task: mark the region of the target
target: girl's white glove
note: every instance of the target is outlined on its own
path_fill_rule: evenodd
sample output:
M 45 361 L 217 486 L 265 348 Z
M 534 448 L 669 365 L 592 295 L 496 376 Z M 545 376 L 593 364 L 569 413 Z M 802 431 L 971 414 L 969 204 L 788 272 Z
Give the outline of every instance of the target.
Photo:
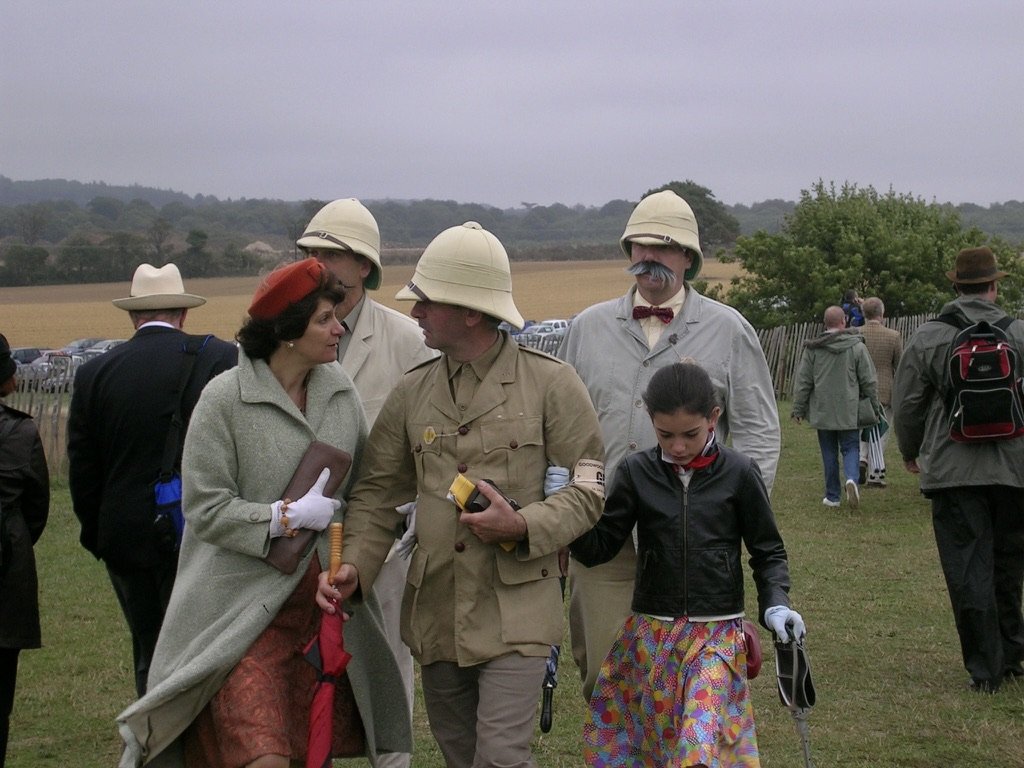
M 785 606 L 773 606 L 765 610 L 765 623 L 773 632 L 780 642 L 787 642 L 791 640 L 801 641 L 806 633 L 805 624 L 800 614 Z
M 271 505 L 272 515 L 270 526 L 270 534 L 272 538 L 288 535 L 286 531 L 304 528 L 321 531 L 330 524 L 336 511 L 341 508 L 343 502 L 323 495 L 323 490 L 330 476 L 330 468 L 325 468 L 309 491 L 297 501 L 289 502 L 286 510 L 282 512 L 283 500 L 275 502 Z

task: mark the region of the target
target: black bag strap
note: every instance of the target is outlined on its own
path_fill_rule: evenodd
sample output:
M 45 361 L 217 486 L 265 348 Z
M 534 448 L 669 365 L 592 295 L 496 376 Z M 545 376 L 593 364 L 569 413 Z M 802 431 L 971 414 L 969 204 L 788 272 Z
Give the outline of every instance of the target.
M 171 478 L 181 447 L 183 422 L 182 413 L 182 401 L 190 379 L 196 361 L 213 334 L 209 334 L 205 336 L 188 336 L 183 346 L 184 353 L 177 391 L 177 401 L 176 406 L 167 435 L 162 459 L 159 478 L 165 482 Z

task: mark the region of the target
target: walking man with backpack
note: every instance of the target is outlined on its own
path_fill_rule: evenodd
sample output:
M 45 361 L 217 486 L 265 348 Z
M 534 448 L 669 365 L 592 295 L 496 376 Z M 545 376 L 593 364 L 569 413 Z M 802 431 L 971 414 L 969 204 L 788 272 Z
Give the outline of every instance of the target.
M 180 272 L 173 263 L 159 268 L 143 263 L 135 271 L 128 297 L 112 300 L 115 307 L 126 311 L 136 333 L 127 341 L 77 369 L 68 420 L 69 485 L 74 512 L 81 524 L 80 544 L 104 563 L 131 633 L 136 692 L 145 694 L 149 667 L 177 572 L 177 544 L 165 524 L 156 522 L 155 481 L 168 470 L 180 470 L 181 448 L 192 411 L 207 381 L 237 363 L 237 350 L 233 344 L 210 336 L 191 336 L 182 331 L 190 309 L 204 305 L 206 298 L 185 292 Z
M 948 276 L 959 295 L 943 307 L 937 320 L 924 323 L 911 338 L 897 368 L 893 396 L 895 432 L 906 470 L 919 475 L 921 492 L 931 501 L 934 533 L 972 691 L 994 693 L 1004 681 L 1024 677 L 1024 620 L 1022 616 L 1022 589 L 1024 585 L 1024 437 L 1024 417 L 1021 413 L 1021 355 L 1024 348 L 1024 322 L 1011 320 L 995 305 L 999 281 L 1008 275 L 997 268 L 996 258 L 988 246 L 961 250 Z M 985 381 L 972 381 L 974 370 L 996 371 Z

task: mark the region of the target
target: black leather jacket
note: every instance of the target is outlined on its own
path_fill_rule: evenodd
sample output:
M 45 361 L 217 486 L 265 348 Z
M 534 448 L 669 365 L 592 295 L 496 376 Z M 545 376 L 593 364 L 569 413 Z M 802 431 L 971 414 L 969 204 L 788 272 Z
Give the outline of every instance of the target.
M 631 455 L 620 463 L 605 503 L 604 515 L 593 529 L 572 543 L 570 553 L 586 567 L 609 561 L 617 553 L 636 525 L 638 532 L 638 559 L 632 611 L 671 617 L 725 615 L 744 611 L 744 589 L 740 541 L 746 546 L 758 594 L 759 618 L 762 622 L 766 607 L 788 604 L 789 579 L 787 557 L 758 467 L 750 458 L 723 446 L 712 465 L 694 473 L 686 489 L 671 466 L 662 460 L 658 446 Z

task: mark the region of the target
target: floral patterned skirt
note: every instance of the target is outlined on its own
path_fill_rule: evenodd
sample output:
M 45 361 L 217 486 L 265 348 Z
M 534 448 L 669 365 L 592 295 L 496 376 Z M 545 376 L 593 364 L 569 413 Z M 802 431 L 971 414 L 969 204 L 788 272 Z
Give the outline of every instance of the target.
M 746 656 L 741 619 L 692 623 L 683 619 L 667 621 L 636 613 L 630 615 L 602 666 L 589 705 L 589 718 L 583 730 L 585 764 L 598 768 L 651 766 L 679 768 L 691 766 L 758 768 L 760 764 L 751 702 L 746 676 Z
M 315 602 L 318 560 L 314 556 L 307 571 L 272 622 L 255 641 L 187 731 L 185 737 L 185 765 L 189 768 L 235 768 L 246 765 L 260 756 L 274 754 L 300 760 L 305 758 L 310 707 L 316 682 L 316 670 L 303 656 L 304 647 L 318 631 L 321 611 Z M 343 674 L 336 685 L 332 753 L 336 758 L 362 755 L 365 748 L 364 730 L 347 674 Z

